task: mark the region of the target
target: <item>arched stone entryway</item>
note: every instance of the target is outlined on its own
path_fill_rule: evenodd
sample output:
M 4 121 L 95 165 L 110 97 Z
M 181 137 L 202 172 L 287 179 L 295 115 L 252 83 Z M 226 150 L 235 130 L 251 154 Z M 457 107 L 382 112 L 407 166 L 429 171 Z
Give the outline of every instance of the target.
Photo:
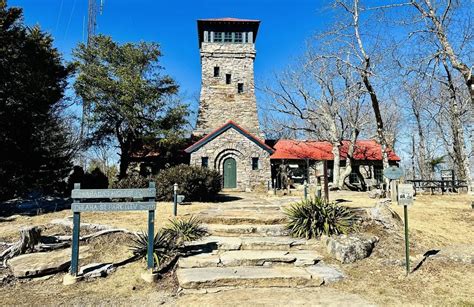
M 237 186 L 237 164 L 235 159 L 231 157 L 229 157 L 224 160 L 223 167 L 224 188 L 236 188 Z

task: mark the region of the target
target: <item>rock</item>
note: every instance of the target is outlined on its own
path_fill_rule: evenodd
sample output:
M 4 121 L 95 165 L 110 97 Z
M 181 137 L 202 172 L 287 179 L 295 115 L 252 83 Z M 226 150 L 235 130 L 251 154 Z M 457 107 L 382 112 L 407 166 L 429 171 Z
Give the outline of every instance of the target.
M 105 277 L 111 273 L 116 269 L 114 265 L 111 263 L 91 263 L 80 268 L 78 274 L 84 277 L 85 278 L 90 278 Z
M 368 193 L 368 197 L 372 199 L 377 199 L 384 198 L 385 196 L 385 192 L 383 190 L 379 189 L 375 189 L 367 192 Z
M 187 257 L 182 257 L 179 259 L 178 266 L 181 268 L 190 268 L 211 267 L 217 267 L 219 263 L 220 259 L 218 255 L 206 254 L 200 254 L 196 255 Z
M 249 236 L 284 236 L 288 235 L 289 231 L 285 229 L 285 225 L 258 225 L 244 224 L 236 225 L 214 224 L 205 224 L 203 225 L 212 235 L 219 236 L 238 236 L 242 235 Z
M 378 238 L 374 236 L 372 237 L 364 237 L 357 235 L 339 235 L 341 236 L 327 237 L 323 237 L 322 240 L 326 246 L 329 253 L 336 259 L 343 263 L 350 263 L 369 257 L 375 245 L 378 241 Z
M 295 261 L 297 257 L 290 255 L 285 251 L 269 251 L 265 250 L 259 251 L 245 250 L 240 251 L 228 251 L 223 253 L 220 257 L 220 263 L 224 266 L 261 266 L 267 263 L 291 263 Z
M 307 271 L 314 277 L 312 278 L 317 277 L 323 280 L 325 284 L 326 284 L 338 281 L 343 279 L 345 276 L 342 271 L 339 270 L 334 267 L 327 265 L 323 263 L 317 263 L 319 264 L 307 267 L 306 266 L 306 271 Z
M 373 208 L 367 209 L 367 218 L 371 221 L 382 226 L 388 230 L 398 230 L 403 226 L 403 222 L 400 216 L 394 211 L 384 202 L 379 202 Z
M 241 286 L 246 287 L 278 287 L 319 286 L 325 281 L 318 276 L 312 276 L 309 272 L 302 268 L 288 267 L 219 267 L 215 268 L 205 268 L 177 269 L 177 276 L 180 286 L 185 289 L 198 288 L 198 289 L 230 286 L 235 287 Z
M 42 276 L 59 272 L 66 271 L 69 267 L 71 259 L 71 249 L 66 249 L 62 250 L 58 250 L 50 252 L 45 252 L 26 254 L 15 257 L 9 260 L 8 263 L 15 277 L 20 278 Z M 85 246 L 80 248 L 80 254 L 79 252 L 80 259 L 90 256 L 88 252 L 87 252 L 89 248 Z

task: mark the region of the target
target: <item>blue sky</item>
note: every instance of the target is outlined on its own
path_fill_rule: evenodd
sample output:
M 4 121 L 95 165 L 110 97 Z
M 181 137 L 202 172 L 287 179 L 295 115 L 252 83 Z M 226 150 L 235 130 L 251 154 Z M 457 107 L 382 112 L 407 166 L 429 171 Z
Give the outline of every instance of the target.
M 177 80 L 185 97 L 196 107 L 193 97 L 198 97 L 200 88 L 200 66 L 196 20 L 200 18 L 232 17 L 262 20 L 257 40 L 257 58 L 255 64 L 255 72 L 257 85 L 263 81 L 271 80 L 274 73 L 290 65 L 292 59 L 303 52 L 306 40 L 315 32 L 322 29 L 329 22 L 326 7 L 329 1 L 303 0 L 233 0 L 177 1 L 167 0 L 163 1 L 151 0 L 103 0 L 103 11 L 97 18 L 97 33 L 109 35 L 120 42 L 154 41 L 160 43 L 163 53 L 162 63 L 168 73 Z M 9 6 L 21 6 L 24 10 L 25 23 L 29 25 L 39 24 L 43 30 L 52 34 L 55 40 L 55 45 L 63 54 L 65 59 L 71 59 L 71 50 L 84 39 L 84 21 L 87 21 L 87 0 L 8 0 Z

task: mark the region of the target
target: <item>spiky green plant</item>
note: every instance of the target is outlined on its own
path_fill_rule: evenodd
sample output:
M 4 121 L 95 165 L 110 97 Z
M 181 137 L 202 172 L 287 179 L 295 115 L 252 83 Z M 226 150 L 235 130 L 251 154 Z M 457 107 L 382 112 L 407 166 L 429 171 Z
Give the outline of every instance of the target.
M 352 227 L 354 217 L 347 208 L 332 203 L 326 202 L 318 197 L 314 199 L 308 199 L 294 204 L 285 210 L 287 216 L 289 221 L 286 227 L 290 232 L 292 236 L 305 238 L 308 239 L 319 237 L 323 234 L 330 235 L 347 233 Z
M 161 230 L 156 233 L 155 237 L 154 235 L 153 250 L 154 266 L 159 267 L 162 262 L 170 258 L 176 250 L 176 241 L 165 231 Z M 148 234 L 145 232 L 141 232 L 136 234 L 132 240 L 133 244 L 129 246 L 134 256 L 139 259 L 143 258 L 147 256 L 148 240 Z
M 188 219 L 174 219 L 170 220 L 170 225 L 163 230 L 171 237 L 173 237 L 177 245 L 180 246 L 184 242 L 197 240 L 208 234 L 207 233 L 207 230 L 202 227 L 202 222 L 197 218 L 192 216 Z

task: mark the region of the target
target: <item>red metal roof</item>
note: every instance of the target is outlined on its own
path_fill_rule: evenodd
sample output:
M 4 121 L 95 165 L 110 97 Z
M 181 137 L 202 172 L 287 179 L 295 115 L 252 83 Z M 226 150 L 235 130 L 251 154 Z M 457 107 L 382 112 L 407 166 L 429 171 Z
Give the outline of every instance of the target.
M 218 18 L 202 19 L 198 19 L 198 21 L 204 21 L 204 22 L 208 21 L 213 22 L 213 21 L 218 22 L 260 22 L 260 20 L 244 19 L 235 18 L 231 17 L 226 17 L 222 18 Z
M 310 141 L 288 140 L 284 139 L 277 142 L 274 147 L 275 151 L 270 158 L 273 159 L 301 159 L 324 160 L 333 160 L 332 147 L 331 143 L 324 141 Z M 373 140 L 360 140 L 356 142 L 354 157 L 357 160 L 369 160 L 373 161 L 382 160 L 382 154 L 381 145 Z M 340 155 L 341 159 L 346 159 L 349 146 L 349 141 L 343 141 L 340 151 Z M 400 159 L 396 154 L 396 153 L 389 149 L 388 153 L 390 161 L 400 161 Z
M 275 152 L 272 148 L 267 145 L 261 140 L 231 120 L 223 125 L 207 135 L 192 145 L 185 149 L 185 152 L 190 153 L 198 149 L 218 136 L 229 129 L 233 128 L 248 138 L 259 146 L 271 153 Z

